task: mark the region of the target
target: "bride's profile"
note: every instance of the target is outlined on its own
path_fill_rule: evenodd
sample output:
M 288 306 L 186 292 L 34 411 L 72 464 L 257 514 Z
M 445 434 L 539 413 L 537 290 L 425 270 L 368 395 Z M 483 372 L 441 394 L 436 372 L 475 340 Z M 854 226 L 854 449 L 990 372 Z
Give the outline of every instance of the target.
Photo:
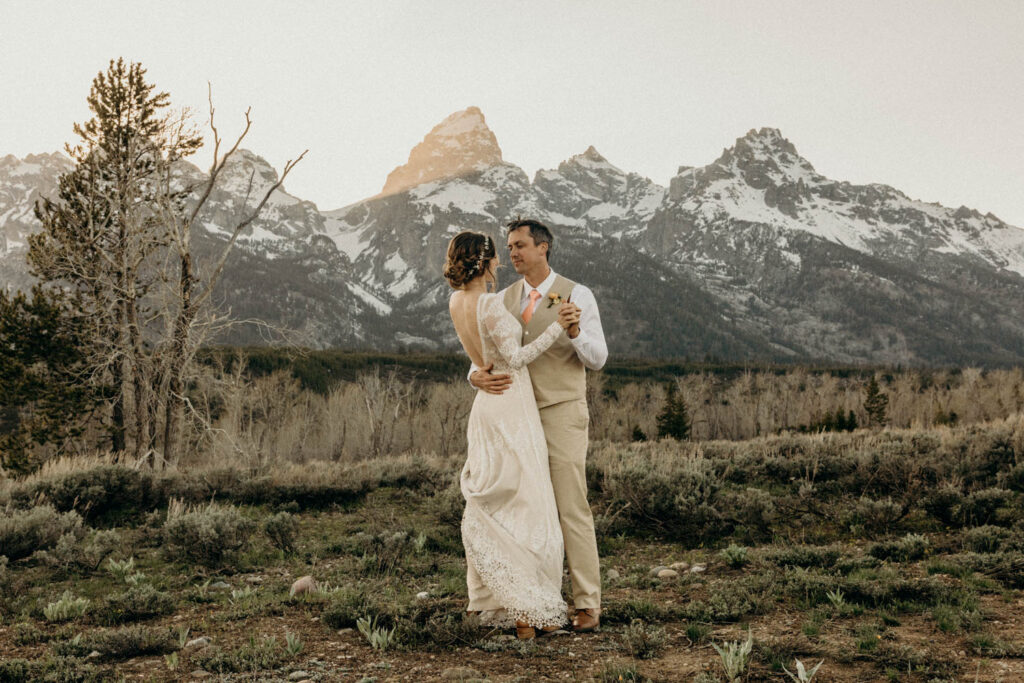
M 495 626 L 515 626 L 518 638 L 532 638 L 536 633 L 556 630 L 566 622 L 566 604 L 561 595 L 563 542 L 549 471 L 547 447 L 527 365 L 542 353 L 579 318 L 578 312 L 563 314 L 528 345 L 521 345 L 522 327 L 492 289 L 496 289 L 496 271 L 499 261 L 493 240 L 487 235 L 467 231 L 457 234 L 448 245 L 444 276 L 454 290 L 448 306 L 457 336 L 470 359 L 480 368 L 492 363 L 495 371 L 512 375 L 511 388 L 500 395 L 477 391 L 468 420 L 466 461 L 459 481 L 466 503 L 461 526 L 467 562 L 468 614 L 478 614 L 482 623 Z

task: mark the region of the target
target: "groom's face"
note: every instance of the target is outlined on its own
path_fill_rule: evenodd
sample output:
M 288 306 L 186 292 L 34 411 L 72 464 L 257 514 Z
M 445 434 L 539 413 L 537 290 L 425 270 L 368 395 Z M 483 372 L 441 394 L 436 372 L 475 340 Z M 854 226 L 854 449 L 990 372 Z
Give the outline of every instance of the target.
M 528 226 L 523 226 L 509 233 L 508 242 L 509 258 L 514 268 L 518 274 L 525 275 L 536 269 L 546 267 L 547 263 L 546 254 L 548 244 L 544 243 L 537 245 L 534 241 Z

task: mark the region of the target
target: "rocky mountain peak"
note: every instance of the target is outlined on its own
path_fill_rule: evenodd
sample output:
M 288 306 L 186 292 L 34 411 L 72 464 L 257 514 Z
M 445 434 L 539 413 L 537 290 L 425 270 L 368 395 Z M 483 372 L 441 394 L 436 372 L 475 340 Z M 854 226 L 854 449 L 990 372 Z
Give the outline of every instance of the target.
M 472 106 L 450 115 L 433 128 L 411 152 L 407 163 L 395 169 L 389 174 L 381 193 L 385 195 L 395 194 L 420 184 L 443 178 L 456 177 L 483 170 L 502 163 L 502 153 L 495 136 L 487 125 L 483 114 L 478 107 Z

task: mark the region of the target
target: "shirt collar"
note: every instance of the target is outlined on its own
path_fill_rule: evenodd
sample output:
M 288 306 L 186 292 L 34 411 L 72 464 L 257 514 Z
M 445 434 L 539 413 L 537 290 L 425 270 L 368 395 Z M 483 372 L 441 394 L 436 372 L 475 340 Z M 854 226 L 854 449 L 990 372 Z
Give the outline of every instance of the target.
M 552 286 L 557 276 L 553 268 L 549 273 L 549 274 L 536 288 L 542 297 L 545 296 Z M 528 297 L 530 291 L 533 289 L 529 283 L 523 277 L 523 296 Z

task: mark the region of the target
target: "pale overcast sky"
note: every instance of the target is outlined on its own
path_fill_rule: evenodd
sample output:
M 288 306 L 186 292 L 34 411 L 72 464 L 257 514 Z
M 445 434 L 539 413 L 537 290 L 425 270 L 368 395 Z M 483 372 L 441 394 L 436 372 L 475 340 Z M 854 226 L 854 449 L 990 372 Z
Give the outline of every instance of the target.
M 378 193 L 389 171 L 406 161 L 411 148 L 445 115 L 471 105 L 480 106 L 508 161 L 523 167 L 530 176 L 594 145 L 613 163 L 666 185 L 679 165 L 706 165 L 751 128 L 777 127 L 821 173 L 837 180 L 887 183 L 918 199 L 990 211 L 1015 226 L 1024 226 L 1024 0 L 991 0 L 736 2 L 555 0 L 494 2 L 484 0 L 340 1 L 77 1 L 0 0 L 0 155 L 54 151 L 72 138 L 71 124 L 89 117 L 85 101 L 92 78 L 115 56 L 142 62 L 159 89 L 170 92 L 173 104 L 205 111 L 207 80 L 212 83 L 220 128 L 226 134 L 238 129 L 246 105 L 252 105 L 255 124 L 246 146 L 278 166 L 308 146 L 310 153 L 289 179 L 287 190 L 328 210 Z M 198 165 L 209 166 L 208 149 Z

